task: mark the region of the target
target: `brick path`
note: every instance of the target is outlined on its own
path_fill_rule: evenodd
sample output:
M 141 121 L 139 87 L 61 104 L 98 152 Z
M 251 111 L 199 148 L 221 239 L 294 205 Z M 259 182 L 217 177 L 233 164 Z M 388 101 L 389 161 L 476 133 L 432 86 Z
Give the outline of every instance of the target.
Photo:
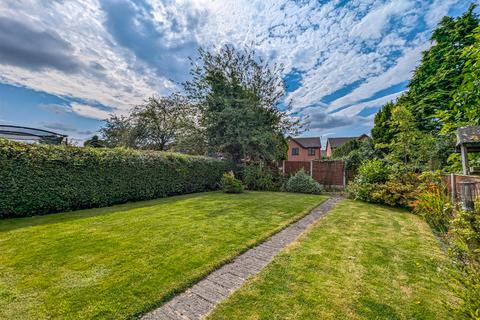
M 214 309 L 217 304 L 224 300 L 244 283 L 248 277 L 256 274 L 268 264 L 276 254 L 299 237 L 301 233 L 320 218 L 334 206 L 341 198 L 333 197 L 318 206 L 308 215 L 274 235 L 266 241 L 240 255 L 232 262 L 211 273 L 205 278 L 181 294 L 177 296 L 162 306 L 146 314 L 141 318 L 144 320 L 155 320 L 159 319 L 172 320 L 184 320 L 201 319 Z

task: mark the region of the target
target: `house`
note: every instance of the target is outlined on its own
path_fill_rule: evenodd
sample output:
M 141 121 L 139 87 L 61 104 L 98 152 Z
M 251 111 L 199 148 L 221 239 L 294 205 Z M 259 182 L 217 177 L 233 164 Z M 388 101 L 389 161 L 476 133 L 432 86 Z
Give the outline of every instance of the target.
M 321 158 L 321 141 L 320 137 L 297 138 L 289 137 L 288 140 L 288 161 L 309 161 L 319 159 Z
M 347 142 L 354 140 L 365 141 L 370 139 L 369 135 L 363 134 L 361 136 L 355 137 L 340 137 L 328 138 L 327 141 L 326 149 L 325 154 L 326 157 L 331 157 L 334 150 L 341 146 Z

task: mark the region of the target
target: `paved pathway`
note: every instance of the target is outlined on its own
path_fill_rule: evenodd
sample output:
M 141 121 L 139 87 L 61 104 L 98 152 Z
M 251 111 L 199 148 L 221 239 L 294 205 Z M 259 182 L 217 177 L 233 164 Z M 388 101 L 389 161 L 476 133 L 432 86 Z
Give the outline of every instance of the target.
M 181 294 L 176 296 L 171 300 L 162 306 L 143 316 L 142 320 L 186 320 L 201 319 L 214 309 L 217 304 L 224 300 L 244 283 L 248 277 L 256 274 L 268 264 L 276 254 L 299 237 L 308 227 L 319 219 L 335 205 L 341 198 L 333 197 L 318 206 L 308 215 L 274 235 L 266 241 L 240 255 L 232 262 L 211 273 L 205 278 Z

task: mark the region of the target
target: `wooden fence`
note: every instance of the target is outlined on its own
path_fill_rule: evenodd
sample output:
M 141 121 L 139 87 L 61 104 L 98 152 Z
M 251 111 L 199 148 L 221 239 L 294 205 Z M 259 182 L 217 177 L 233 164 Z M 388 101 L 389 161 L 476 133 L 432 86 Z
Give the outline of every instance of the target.
M 451 194 L 453 202 L 457 202 L 461 200 L 461 184 L 467 182 L 474 183 L 474 192 L 476 196 L 480 196 L 480 176 L 464 175 L 454 174 L 451 174 L 443 176 L 448 188 L 448 192 Z
M 293 175 L 301 169 L 303 168 L 306 173 L 311 176 L 322 185 L 328 188 L 338 188 L 343 189 L 354 177 L 354 172 L 351 170 L 346 170 L 345 163 L 341 160 L 315 160 L 313 161 L 284 161 L 280 163 L 281 168 L 284 173 L 288 175 Z

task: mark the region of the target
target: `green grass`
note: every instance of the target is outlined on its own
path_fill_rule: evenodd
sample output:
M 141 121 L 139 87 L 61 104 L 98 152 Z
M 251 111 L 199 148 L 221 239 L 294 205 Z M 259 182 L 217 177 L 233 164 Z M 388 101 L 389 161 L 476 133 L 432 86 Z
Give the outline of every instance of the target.
M 298 242 L 291 246 L 258 275 L 250 279 L 247 284 L 214 310 L 209 319 L 303 319 L 452 319 L 447 304 L 454 304 L 456 299 L 448 288 L 449 267 L 447 256 L 427 225 L 417 217 L 404 211 L 349 200 L 339 204 Z
M 250 192 L 242 194 L 203 193 L 73 212 L 27 218 L 0 220 L 0 319 L 115 319 L 128 318 L 149 310 L 235 256 L 305 214 L 326 198 L 321 196 L 260 192 Z

